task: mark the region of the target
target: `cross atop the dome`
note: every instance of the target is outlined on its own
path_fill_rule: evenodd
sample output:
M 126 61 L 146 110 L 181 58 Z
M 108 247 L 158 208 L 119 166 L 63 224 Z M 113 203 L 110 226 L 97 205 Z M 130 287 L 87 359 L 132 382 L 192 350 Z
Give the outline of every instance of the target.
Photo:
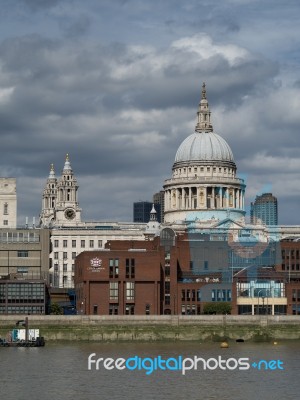
M 196 132 L 211 132 L 213 131 L 213 127 L 211 123 L 210 118 L 211 114 L 206 96 L 206 87 L 205 82 L 203 82 L 202 87 L 202 98 L 199 104 L 199 106 L 197 114 L 197 123 L 195 129 Z

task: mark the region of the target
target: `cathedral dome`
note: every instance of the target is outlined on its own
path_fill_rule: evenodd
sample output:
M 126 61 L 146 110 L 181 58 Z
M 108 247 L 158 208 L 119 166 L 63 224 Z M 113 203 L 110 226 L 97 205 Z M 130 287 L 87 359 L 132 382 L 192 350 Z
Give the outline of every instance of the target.
M 175 163 L 193 161 L 217 161 L 234 162 L 233 154 L 230 147 L 226 141 L 221 137 L 219 135 L 212 132 L 195 132 L 189 136 L 182 142 L 177 151 L 175 158 Z

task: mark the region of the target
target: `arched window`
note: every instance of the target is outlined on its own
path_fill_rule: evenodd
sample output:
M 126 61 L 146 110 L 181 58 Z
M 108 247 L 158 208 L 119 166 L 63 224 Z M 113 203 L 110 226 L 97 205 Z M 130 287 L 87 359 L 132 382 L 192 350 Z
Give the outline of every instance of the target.
M 8 215 L 8 203 L 4 203 L 4 210 L 3 211 L 4 215 Z

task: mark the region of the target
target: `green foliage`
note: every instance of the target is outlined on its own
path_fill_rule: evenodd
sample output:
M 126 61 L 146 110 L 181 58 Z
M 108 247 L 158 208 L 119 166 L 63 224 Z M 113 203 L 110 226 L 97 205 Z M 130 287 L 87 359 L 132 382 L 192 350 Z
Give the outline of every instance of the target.
M 204 306 L 203 310 L 204 314 L 223 314 L 223 315 L 227 314 L 231 314 L 231 304 L 227 302 L 213 302 L 211 303 L 206 303 Z
M 63 314 L 63 310 L 61 306 L 60 305 L 56 303 L 52 303 L 50 307 L 50 314 L 58 315 L 62 315 Z

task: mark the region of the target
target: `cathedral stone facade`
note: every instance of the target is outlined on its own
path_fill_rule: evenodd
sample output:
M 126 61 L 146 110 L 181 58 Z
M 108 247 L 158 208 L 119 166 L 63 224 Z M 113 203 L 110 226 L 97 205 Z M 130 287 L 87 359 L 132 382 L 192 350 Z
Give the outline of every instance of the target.
M 54 225 L 67 225 L 69 226 L 76 225 L 81 222 L 81 210 L 78 203 L 77 196 L 78 186 L 77 181 L 73 173 L 69 159 L 67 154 L 61 177 L 58 179 L 56 178 L 53 163 L 51 166 L 50 173 L 43 192 L 42 211 L 40 215 L 40 225 L 44 227 L 50 227 Z

